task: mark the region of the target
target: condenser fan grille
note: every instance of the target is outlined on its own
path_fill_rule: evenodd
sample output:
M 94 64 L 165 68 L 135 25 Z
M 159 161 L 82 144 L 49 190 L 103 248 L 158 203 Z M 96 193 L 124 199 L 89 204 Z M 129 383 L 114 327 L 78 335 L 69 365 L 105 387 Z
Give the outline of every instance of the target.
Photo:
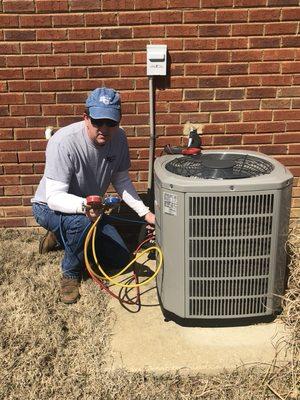
M 176 158 L 167 163 L 165 167 L 168 171 L 180 176 L 201 178 L 206 179 L 240 179 L 258 176 L 268 174 L 274 169 L 273 165 L 269 162 L 263 159 L 250 155 L 218 153 L 212 153 L 208 154 L 202 154 L 194 156 L 185 156 Z

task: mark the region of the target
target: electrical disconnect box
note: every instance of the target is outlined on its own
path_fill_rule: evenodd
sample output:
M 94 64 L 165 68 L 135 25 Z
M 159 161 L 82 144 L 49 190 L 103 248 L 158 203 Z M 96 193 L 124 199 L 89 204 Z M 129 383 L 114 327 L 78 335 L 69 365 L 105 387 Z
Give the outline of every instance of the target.
M 167 72 L 167 46 L 165 45 L 147 45 L 147 75 L 154 76 L 165 76 Z

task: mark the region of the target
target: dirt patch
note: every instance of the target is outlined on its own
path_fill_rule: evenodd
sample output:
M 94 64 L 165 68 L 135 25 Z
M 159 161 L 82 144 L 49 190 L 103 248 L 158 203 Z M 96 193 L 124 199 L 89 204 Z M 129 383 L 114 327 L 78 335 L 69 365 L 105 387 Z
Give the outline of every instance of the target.
M 281 317 L 294 333 L 288 342 L 278 344 L 282 351 L 288 347 L 292 350 L 293 357 L 290 362 L 284 365 L 277 365 L 276 360 L 270 365 L 241 366 L 231 373 L 225 372 L 214 377 L 199 376 L 183 376 L 179 373 L 158 375 L 143 372 L 132 374 L 123 370 L 109 372 L 109 366 L 105 365 L 104 356 L 109 350 L 111 328 L 114 315 L 108 308 L 108 298 L 89 280 L 83 282 L 81 290 L 82 297 L 76 305 L 67 306 L 59 303 L 58 290 L 62 252 L 39 255 L 37 251 L 40 234 L 34 231 L 2 230 L 0 236 L 0 399 L 73 399 L 95 400 L 126 399 L 154 400 L 201 399 L 235 400 L 284 399 L 299 399 L 300 395 L 297 389 L 300 379 L 299 351 L 300 341 L 300 264 L 300 229 L 294 229 L 291 237 L 289 249 L 291 256 L 289 288 L 284 300 L 285 308 Z

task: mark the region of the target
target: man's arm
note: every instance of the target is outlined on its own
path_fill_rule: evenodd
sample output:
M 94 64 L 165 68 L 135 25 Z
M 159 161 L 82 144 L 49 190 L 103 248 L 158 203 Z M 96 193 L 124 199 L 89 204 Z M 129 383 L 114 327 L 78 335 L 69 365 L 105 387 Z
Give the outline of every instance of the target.
M 135 211 L 139 216 L 144 218 L 149 224 L 155 224 L 155 218 L 154 214 L 150 211 L 149 207 L 146 206 L 140 198 L 133 185 L 129 176 L 128 170 L 127 170 L 116 173 L 112 175 L 111 181 L 118 194 L 121 196 L 125 203 Z
M 47 178 L 46 179 L 46 197 L 47 203 L 50 209 L 61 212 L 71 214 L 80 213 L 84 214 L 85 213 L 83 205 L 87 202 L 84 198 L 68 193 L 69 185 L 66 183 Z

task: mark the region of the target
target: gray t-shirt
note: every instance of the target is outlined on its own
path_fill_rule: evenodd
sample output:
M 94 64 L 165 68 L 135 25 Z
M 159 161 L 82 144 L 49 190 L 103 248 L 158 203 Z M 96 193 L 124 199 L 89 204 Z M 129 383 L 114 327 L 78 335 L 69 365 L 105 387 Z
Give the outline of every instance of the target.
M 49 178 L 58 181 L 69 184 L 69 188 L 68 193 L 83 197 L 90 195 L 103 195 L 106 191 L 111 181 L 111 177 L 114 173 L 126 170 L 130 167 L 129 150 L 126 136 L 124 131 L 120 128 L 111 136 L 111 140 L 101 147 L 96 147 L 87 135 L 84 120 L 67 126 L 58 130 L 49 140 L 46 150 L 46 161 L 45 170 L 32 202 L 42 202 L 46 203 L 45 178 Z

